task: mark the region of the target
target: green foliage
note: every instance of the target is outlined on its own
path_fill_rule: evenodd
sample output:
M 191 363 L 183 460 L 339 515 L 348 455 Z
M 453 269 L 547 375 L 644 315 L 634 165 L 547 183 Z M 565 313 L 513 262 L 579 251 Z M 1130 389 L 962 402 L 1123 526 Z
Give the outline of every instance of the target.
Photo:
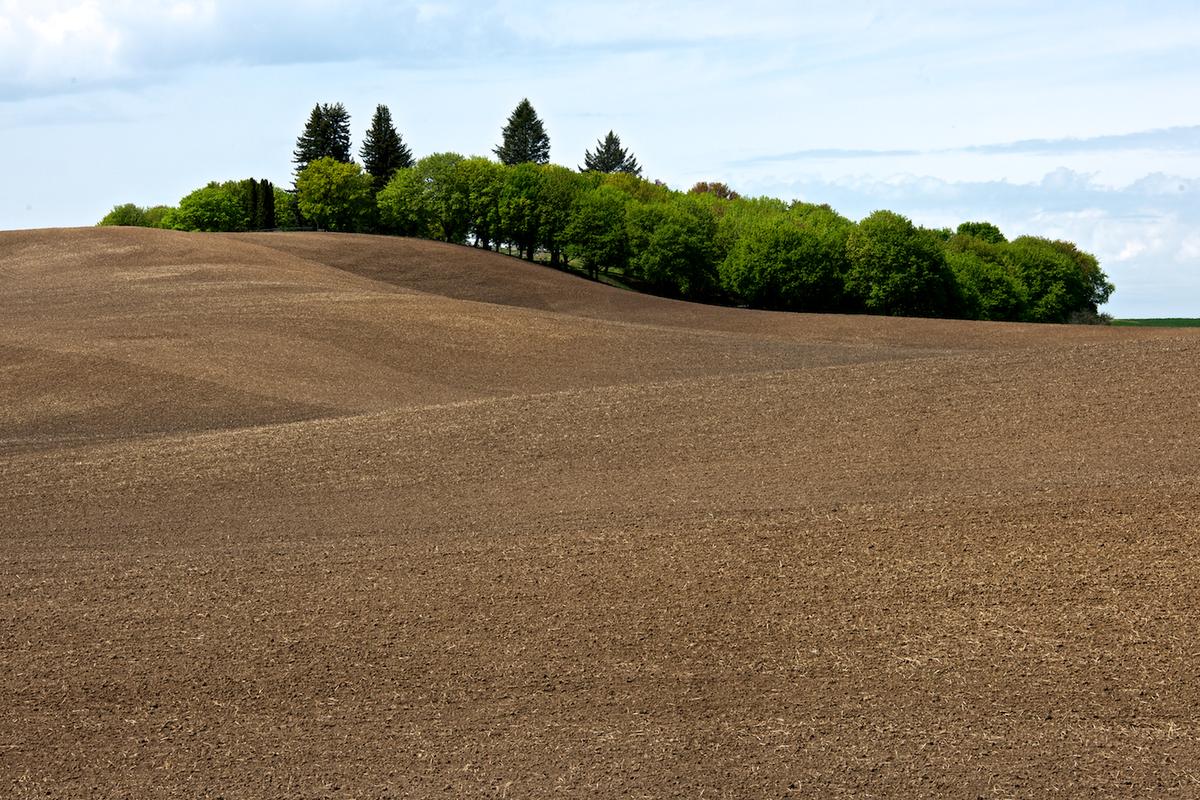
M 487 248 L 498 244 L 500 236 L 500 196 L 505 178 L 506 167 L 490 159 L 479 157 L 463 159 L 457 166 L 459 183 L 466 198 L 466 212 L 469 234 L 474 237 L 476 246 Z
M 297 176 L 311 163 L 322 158 L 330 158 L 334 160 L 347 163 L 351 161 L 350 117 L 342 103 L 315 105 L 303 132 L 297 141 L 297 147 L 293 154 Z
M 431 212 L 425 197 L 425 186 L 423 178 L 413 167 L 396 171 L 386 186 L 378 194 L 376 198 L 380 219 L 386 229 L 400 235 L 433 238 L 431 226 Z
M 427 210 L 433 238 L 448 242 L 461 243 L 466 238 L 470 225 L 468 189 L 463 180 L 463 174 L 459 167 L 464 159 L 458 153 L 445 152 L 429 155 L 417 162 L 414 169 L 423 185 L 422 198 Z
M 579 171 L 592 171 L 602 173 L 610 173 L 619 172 L 637 176 L 641 176 L 641 168 L 636 159 L 622 146 L 619 138 L 611 129 L 603 140 L 598 140 L 596 152 L 585 151 L 584 165 Z
M 312 162 L 299 173 L 296 182 L 296 197 L 300 213 L 320 229 L 336 231 L 360 231 L 369 219 L 372 206 L 373 187 L 371 177 L 363 172 L 359 164 L 345 163 L 326 156 Z
M 537 227 L 538 245 L 550 253 L 552 266 L 559 266 L 568 228 L 577 198 L 586 187 L 586 183 L 577 172 L 558 165 L 544 165 L 540 167 L 542 175 L 537 201 L 539 216 Z
M 783 201 L 766 197 L 725 200 L 713 193 L 688 193 L 699 202 L 706 203 L 717 222 L 717 231 L 715 242 L 717 263 L 723 262 L 736 245 L 739 239 L 757 227 L 763 221 L 781 216 L 787 212 L 788 206 Z
M 762 308 L 1053 322 L 1107 320 L 1098 310 L 1114 290 L 1095 258 L 1071 243 L 1024 236 L 1010 243 L 996 225 L 983 221 L 964 222 L 956 229 L 922 229 L 894 212 L 878 211 L 856 225 L 826 205 L 742 197 L 723 182 L 697 182 L 686 195 L 640 177 L 640 167 L 612 131 L 585 155 L 584 173 L 549 164 L 549 137 L 527 98 L 511 114 L 496 153 L 504 163 L 440 152 L 415 162 L 396 131 L 388 107 L 379 104 L 360 151 L 367 171 L 350 162 L 349 116 L 342 104 L 315 105 L 294 154 L 298 169 L 295 192 L 282 191 L 263 178 L 211 184 L 184 197 L 177 208 L 144 209 L 130 203 L 114 207 L 99 225 L 158 225 L 186 230 L 290 229 L 308 221 L 327 229 L 386 231 L 490 248 L 507 243 L 530 261 L 541 248 L 557 266 L 564 256 L 578 261 L 595 279 L 602 271 L 621 269 L 625 280 L 665 294 L 700 299 L 722 298 Z
M 127 203 L 116 206 L 97 223 L 98 226 L 125 226 L 150 227 L 146 222 L 146 210 L 132 203 Z
M 714 296 L 718 285 L 715 258 L 716 221 L 708 208 L 693 197 L 681 195 L 659 203 L 634 201 L 628 205 L 627 224 L 632 255 L 628 271 L 656 291 L 688 298 L 700 299 Z
M 889 211 L 876 211 L 861 222 L 849 234 L 846 244 L 847 261 L 846 290 L 870 313 L 903 316 L 953 316 L 959 309 L 956 283 L 946 262 L 941 240 L 932 232 L 916 228 L 906 217 Z
M 600 181 L 601 185 L 613 186 L 626 194 L 629 198 L 649 203 L 666 202 L 672 198 L 673 194 L 667 186 L 660 182 L 652 182 L 631 174 L 619 172 L 615 173 L 603 174 Z
M 185 196 L 174 210 L 166 214 L 162 224 L 177 230 L 214 232 L 221 231 L 243 231 L 247 229 L 249 222 L 244 198 L 236 181 L 219 184 L 214 182 Z
M 398 170 L 376 199 L 382 223 L 389 229 L 399 233 L 457 243 L 463 242 L 472 226 L 468 177 L 469 169 L 464 169 L 462 155 L 448 152 L 433 154 L 422 159 L 411 168 Z
M 493 149 L 502 164 L 511 166 L 526 163 L 545 164 L 549 162 L 550 143 L 543 124 L 528 99 L 523 99 L 513 111 L 502 131 L 502 143 Z
M 161 205 L 148 208 L 144 210 L 143 219 L 145 226 L 156 228 L 163 228 L 170 227 L 165 224 L 167 218 L 174 210 L 172 207 Z
M 298 215 L 298 210 L 295 193 L 283 189 L 279 187 L 272 187 L 274 219 L 273 227 L 283 230 L 292 230 L 300 226 Z
M 385 186 L 396 170 L 413 166 L 414 160 L 411 152 L 395 128 L 390 111 L 386 105 L 378 105 L 360 150 L 360 155 L 365 171 L 371 175 L 377 192 Z
M 538 165 L 526 162 L 506 170 L 499 198 L 499 207 L 502 237 L 516 246 L 519 252 L 528 260 L 533 261 L 538 238 L 541 215 L 539 206 L 544 176 Z
M 1066 323 L 1074 312 L 1087 311 L 1096 312 L 1099 305 L 1107 301 L 1113 290 L 1094 257 L 1080 250 L 1072 243 L 1025 236 L 1017 239 L 1004 247 L 1004 259 L 1027 290 L 1028 300 L 1026 316 L 1029 321 Z
M 842 311 L 845 306 L 846 241 L 853 224 L 825 207 L 796 204 L 786 212 L 774 211 L 767 202 L 760 201 L 756 204 L 759 214 L 744 214 L 737 237 L 720 267 L 720 277 L 723 288 L 741 301 L 754 307 L 783 310 L 822 312 Z
M 949 249 L 946 253 L 946 259 L 958 285 L 961 298 L 963 315 L 967 318 L 985 320 L 1018 320 L 1024 318 L 1027 304 L 1026 290 L 1022 283 L 1004 263 L 969 249 Z
M 626 228 L 626 206 L 629 201 L 624 193 L 612 186 L 602 185 L 582 191 L 577 198 L 564 236 L 568 253 L 572 259 L 578 259 L 594 280 L 602 270 L 625 269 L 629 258 L 629 240 Z
M 989 222 L 964 222 L 958 226 L 956 233 L 960 236 L 972 236 L 990 244 L 1002 244 L 1007 242 L 1006 238 L 997 226 Z

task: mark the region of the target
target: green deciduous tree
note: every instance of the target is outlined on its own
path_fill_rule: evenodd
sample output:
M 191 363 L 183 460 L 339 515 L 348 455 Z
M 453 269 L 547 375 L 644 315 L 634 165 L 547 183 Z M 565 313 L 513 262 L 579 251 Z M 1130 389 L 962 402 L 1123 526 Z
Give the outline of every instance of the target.
M 335 104 L 318 104 L 314 106 L 304 130 L 298 140 L 293 156 L 297 176 L 312 162 L 322 158 L 330 158 L 334 160 L 347 163 L 351 161 L 350 117 L 344 106 L 340 102 Z
M 845 308 L 844 283 L 847 269 L 845 245 L 852 223 L 829 210 L 814 206 L 797 205 L 785 213 L 761 214 L 753 218 L 743 229 L 719 269 L 722 287 L 740 301 L 753 307 L 783 310 L 821 312 L 841 311 Z
M 168 215 L 174 211 L 172 207 L 161 205 L 147 208 L 144 213 L 144 224 L 149 227 L 160 228 L 168 227 L 165 222 Z
M 978 222 L 964 222 L 957 227 L 956 234 L 960 236 L 972 236 L 992 244 L 1001 244 L 1007 242 L 1006 238 L 997 226 L 989 222 L 982 221 Z
M 551 265 L 556 267 L 560 265 L 565 243 L 565 235 L 573 213 L 576 199 L 586 186 L 585 179 L 576 172 L 560 165 L 541 165 L 542 178 L 538 199 L 539 218 L 538 223 L 538 245 L 550 254 Z
M 466 202 L 469 234 L 473 237 L 475 246 L 486 248 L 497 246 L 500 235 L 500 194 L 504 183 L 506 167 L 488 158 L 473 157 L 465 159 L 458 164 L 459 181 L 466 196 Z
M 463 174 L 458 167 L 465 160 L 459 153 L 443 152 L 427 156 L 418 161 L 414 168 L 423 186 L 423 195 L 431 226 L 432 237 L 446 242 L 461 243 L 466 239 L 470 226 L 469 197 Z
M 298 176 L 296 182 L 296 197 L 300 213 L 320 229 L 336 231 L 357 231 L 362 229 L 372 211 L 373 187 L 371 177 L 363 172 L 359 165 L 326 157 L 312 161 Z
M 369 128 L 364 138 L 359 154 L 366 172 L 372 175 L 376 191 L 383 188 L 397 169 L 412 167 L 414 161 L 411 150 L 405 144 L 394 125 L 390 111 L 386 105 L 378 105 Z
M 431 238 L 431 211 L 425 197 L 425 185 L 422 177 L 414 168 L 398 169 L 384 188 L 378 193 L 376 200 L 381 222 L 388 231 L 401 235 Z
M 933 233 L 919 229 L 906 218 L 891 211 L 877 211 L 862 221 L 849 233 L 846 246 L 848 265 L 845 289 L 860 300 L 862 308 L 871 313 L 904 316 L 952 316 L 957 310 L 957 286 L 946 262 L 941 241 Z
M 300 226 L 295 192 L 272 186 L 274 218 L 273 226 L 282 230 L 291 230 Z
M 220 231 L 242 231 L 247 229 L 249 223 L 245 201 L 238 188 L 238 181 L 219 184 L 214 182 L 183 197 L 177 208 L 167 214 L 164 220 L 164 225 L 178 230 L 215 232 Z
M 666 202 L 672 199 L 675 194 L 664 184 L 657 181 L 649 181 L 628 173 L 616 173 L 601 174 L 600 179 L 601 184 L 615 187 L 632 199 L 650 203 Z
M 626 228 L 626 206 L 629 201 L 626 195 L 613 186 L 601 185 L 582 192 L 577 198 L 570 221 L 564 235 L 568 254 L 573 259 L 578 259 L 586 271 L 595 279 L 601 271 L 612 269 L 626 269 L 629 257 L 629 240 Z
M 411 168 L 397 170 L 387 185 L 378 195 L 377 202 L 382 222 L 391 230 L 406 235 L 411 235 L 457 243 L 464 242 L 471 225 L 469 202 L 469 191 L 461 165 L 464 160 L 460 154 L 447 152 L 433 154 L 421 159 Z
M 146 220 L 146 209 L 131 203 L 127 203 L 116 206 L 98 222 L 98 226 L 125 226 L 148 227 Z
M 603 173 L 610 173 L 621 172 L 637 176 L 641 176 L 641 168 L 636 158 L 621 146 L 620 139 L 611 129 L 603 140 L 598 140 L 595 152 L 585 151 L 584 165 L 579 171 L 591 171 Z
M 1097 312 L 1098 306 L 1106 302 L 1113 290 L 1094 256 L 1079 250 L 1073 243 L 1026 236 L 1015 240 L 1004 247 L 1003 257 L 1027 291 L 1028 301 L 1026 319 L 1037 322 L 1067 322 L 1075 312 Z
M 709 208 L 695 198 L 687 195 L 679 195 L 659 203 L 634 201 L 627 208 L 627 223 L 631 252 L 629 271 L 656 291 L 693 299 L 701 299 L 714 295 L 718 282 L 715 264 L 715 244 L 716 222 Z
M 539 206 L 544 178 L 542 171 L 536 164 L 526 162 L 515 165 L 506 171 L 499 199 L 499 209 L 502 235 L 505 240 L 517 246 L 519 253 L 529 261 L 533 261 L 538 240 L 541 215 Z
M 538 164 L 549 163 L 550 141 L 543 124 L 528 99 L 523 99 L 513 111 L 502 131 L 502 143 L 494 148 L 494 152 L 502 163 L 509 166 L 530 162 Z

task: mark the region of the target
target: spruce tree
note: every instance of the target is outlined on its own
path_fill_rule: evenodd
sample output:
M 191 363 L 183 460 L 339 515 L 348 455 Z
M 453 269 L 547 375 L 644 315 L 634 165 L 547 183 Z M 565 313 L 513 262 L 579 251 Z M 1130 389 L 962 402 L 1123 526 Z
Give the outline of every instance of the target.
M 493 151 L 502 163 L 509 166 L 530 162 L 538 164 L 545 164 L 549 162 L 550 142 L 542 123 L 528 99 L 523 99 L 510 116 L 502 132 L 503 140 Z
M 397 169 L 412 167 L 414 162 L 411 151 L 395 129 L 388 106 L 378 105 L 360 150 L 360 154 L 365 170 L 373 177 L 376 193 L 385 186 Z
M 606 173 L 622 172 L 637 176 L 641 176 L 641 168 L 636 159 L 621 146 L 620 140 L 611 129 L 603 141 L 598 140 L 595 155 L 590 151 L 585 151 L 585 165 L 579 171 L 592 171 Z
M 351 162 L 350 116 L 342 103 L 334 104 L 317 104 L 312 111 L 303 133 L 297 140 L 297 148 L 294 152 L 294 161 L 297 175 L 313 161 L 323 157 L 328 157 L 346 163 Z

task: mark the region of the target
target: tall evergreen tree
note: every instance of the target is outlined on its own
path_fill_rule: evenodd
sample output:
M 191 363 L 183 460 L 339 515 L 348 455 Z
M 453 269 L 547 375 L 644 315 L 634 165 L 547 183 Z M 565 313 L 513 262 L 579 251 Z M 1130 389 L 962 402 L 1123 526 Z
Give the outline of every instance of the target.
M 270 181 L 264 178 L 260 183 L 260 214 L 259 229 L 271 229 L 276 227 L 275 216 L 275 196 L 274 187 Z
M 604 173 L 622 172 L 637 176 L 641 176 L 641 168 L 636 159 L 625 148 L 621 147 L 620 140 L 611 129 L 603 141 L 598 140 L 595 155 L 590 151 L 585 151 L 585 165 L 579 171 L 592 171 Z
M 302 135 L 298 138 L 293 160 L 298 174 L 311 162 L 323 157 L 328 157 L 346 163 L 351 162 L 350 116 L 342 103 L 334 104 L 318 104 L 314 106 Z
M 365 170 L 373 177 L 375 188 L 377 192 L 383 188 L 397 169 L 411 167 L 414 163 L 412 153 L 396 130 L 388 106 L 378 105 L 360 150 L 360 154 Z
M 543 124 L 528 99 L 523 99 L 511 114 L 502 132 L 503 140 L 493 151 L 502 163 L 509 166 L 530 162 L 538 164 L 549 163 L 550 141 Z
M 246 189 L 247 208 L 248 230 L 259 230 L 261 227 L 261 206 L 262 200 L 260 194 L 260 185 L 256 179 L 250 178 L 243 182 Z

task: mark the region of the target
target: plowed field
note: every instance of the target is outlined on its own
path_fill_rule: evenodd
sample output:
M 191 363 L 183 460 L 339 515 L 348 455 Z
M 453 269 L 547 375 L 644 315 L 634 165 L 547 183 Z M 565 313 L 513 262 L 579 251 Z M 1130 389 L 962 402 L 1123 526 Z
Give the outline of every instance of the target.
M 1200 795 L 1200 330 L 1039 326 L 766 313 L 698 306 L 623 292 L 499 255 L 427 242 L 322 234 L 200 235 L 125 229 L 0 232 L 0 795 L 18 798 L 535 798 L 1116 797 Z

